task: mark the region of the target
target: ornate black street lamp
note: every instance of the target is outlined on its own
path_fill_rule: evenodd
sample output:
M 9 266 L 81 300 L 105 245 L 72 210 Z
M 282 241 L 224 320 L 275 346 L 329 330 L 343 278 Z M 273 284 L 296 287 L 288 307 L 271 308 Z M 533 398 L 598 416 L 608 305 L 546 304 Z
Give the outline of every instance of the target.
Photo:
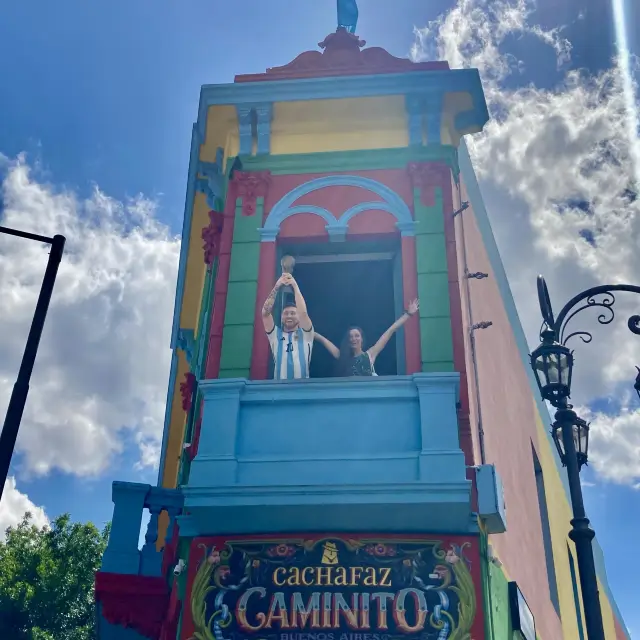
M 31 374 L 33 369 L 38 348 L 59 266 L 63 253 L 66 240 L 63 235 L 56 235 L 51 238 L 0 226 L 0 233 L 37 241 L 51 245 L 48 261 L 30 330 L 28 335 L 22 360 L 12 392 L 2 430 L 0 434 L 0 500 L 1 500 L 7 476 L 28 394 Z
M 577 416 L 569 402 L 574 360 L 572 351 L 566 346 L 567 341 L 578 335 L 585 344 L 591 342 L 593 336 L 585 331 L 575 331 L 565 336 L 567 325 L 575 315 L 586 309 L 598 307 L 604 310 L 597 318 L 600 324 L 609 324 L 614 318 L 613 306 L 615 302 L 613 291 L 624 291 L 640 294 L 640 286 L 626 285 L 603 285 L 589 289 L 572 298 L 563 308 L 556 319 L 553 312 L 546 284 L 543 277 L 539 276 L 537 282 L 538 296 L 543 322 L 540 333 L 541 343 L 530 355 L 531 364 L 543 399 L 547 400 L 557 409 L 551 433 L 562 463 L 567 469 L 573 513 L 572 526 L 569 537 L 575 542 L 587 631 L 589 640 L 605 640 L 592 545 L 595 534 L 589 523 L 585 512 L 579 474 L 581 468 L 588 460 L 589 424 Z M 640 335 L 640 316 L 632 316 L 628 321 L 628 327 L 635 335 Z M 640 368 L 634 386 L 640 397 Z

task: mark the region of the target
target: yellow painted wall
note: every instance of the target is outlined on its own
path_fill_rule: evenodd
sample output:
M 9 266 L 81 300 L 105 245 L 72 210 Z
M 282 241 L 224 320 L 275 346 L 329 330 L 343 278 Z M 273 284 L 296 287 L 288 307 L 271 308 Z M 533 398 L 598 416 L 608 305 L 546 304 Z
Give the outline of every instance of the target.
M 200 150 L 200 159 L 209 162 L 214 162 L 216 158 L 216 149 L 219 147 L 226 149 L 228 136 L 230 132 L 235 132 L 237 138 L 238 122 L 236 108 L 232 105 L 216 105 L 209 108 L 206 127 L 206 138 Z
M 545 426 L 536 408 L 534 408 L 537 423 L 538 445 L 537 450 L 543 473 L 556 574 L 564 640 L 577 640 L 579 636 L 575 609 L 573 588 L 567 550 L 567 543 L 573 554 L 577 580 L 579 577 L 574 544 L 568 537 L 572 515 L 571 509 L 553 458 L 551 447 L 545 432 Z M 606 638 L 615 640 L 616 636 L 612 610 L 603 587 L 599 584 L 602 610 Z M 581 601 L 580 587 L 577 588 Z
M 186 414 L 182 407 L 182 399 L 180 391 L 180 384 L 185 380 L 185 375 L 189 370 L 185 355 L 182 350 L 178 349 L 177 352 L 178 361 L 177 366 L 177 371 L 173 393 L 169 435 L 168 434 L 164 468 L 163 469 L 161 486 L 167 488 L 175 488 L 177 484 L 179 461 L 181 456 L 186 419 Z
M 408 123 L 404 95 L 275 103 L 271 131 L 271 151 L 273 155 L 406 147 L 409 143 L 408 134 Z M 204 160 L 213 162 L 217 146 L 225 149 L 225 158 L 237 156 L 238 148 L 237 118 L 235 107 L 228 105 L 217 105 L 209 108 L 207 119 L 207 134 L 200 156 Z M 469 93 L 458 92 L 446 94 L 441 131 L 442 144 L 457 144 L 461 133 L 455 130 L 454 123 L 457 113 L 472 108 L 472 99 Z
M 276 155 L 285 154 L 306 153 L 404 147 L 408 145 L 407 118 L 403 96 L 377 97 L 276 103 L 272 125 L 271 152 Z
M 183 296 L 180 309 L 180 328 L 193 330 L 197 335 L 206 271 L 201 232 L 209 223 L 209 208 L 204 194 L 197 192 L 194 200 Z M 169 425 L 169 430 L 164 468 L 162 472 L 162 486 L 172 488 L 176 486 L 186 424 L 186 416 L 182 408 L 182 401 L 180 387 L 188 368 L 184 353 L 178 349 L 179 364 L 173 391 L 173 402 Z M 211 109 L 206 135 L 206 141 L 200 148 L 200 160 L 211 162 L 216 161 L 216 151 L 219 146 L 225 149 L 225 160 L 230 155 L 237 155 L 237 120 L 235 107 L 228 105 L 222 105 Z
M 209 225 L 208 208 L 205 195 L 197 192 L 194 202 L 189 245 L 190 249 L 187 259 L 184 288 L 180 316 L 180 328 L 187 329 L 195 329 L 201 300 L 206 268 L 204 261 L 203 243 L 201 235 L 203 228 Z

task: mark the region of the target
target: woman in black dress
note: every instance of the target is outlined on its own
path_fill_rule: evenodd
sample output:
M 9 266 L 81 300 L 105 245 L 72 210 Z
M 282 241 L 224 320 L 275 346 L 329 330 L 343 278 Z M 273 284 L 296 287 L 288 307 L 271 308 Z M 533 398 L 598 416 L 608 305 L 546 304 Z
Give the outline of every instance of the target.
M 314 339 L 320 342 L 337 360 L 336 375 L 340 377 L 363 376 L 376 376 L 375 367 L 375 359 L 384 348 L 394 333 L 405 324 L 407 320 L 419 311 L 419 303 L 417 299 L 409 304 L 407 309 L 399 319 L 385 331 L 375 344 L 365 351 L 363 348 L 364 344 L 364 333 L 360 327 L 350 327 L 341 344 L 340 349 L 325 337 L 318 333 L 314 334 Z

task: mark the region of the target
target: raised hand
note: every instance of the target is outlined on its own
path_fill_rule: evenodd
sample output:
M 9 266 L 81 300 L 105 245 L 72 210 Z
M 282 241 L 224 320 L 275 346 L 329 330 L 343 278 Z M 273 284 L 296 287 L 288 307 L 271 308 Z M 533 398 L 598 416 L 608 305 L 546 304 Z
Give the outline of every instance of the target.
M 286 286 L 291 284 L 289 280 L 291 278 L 290 274 L 287 273 L 283 273 L 277 281 L 276 283 L 276 287 L 279 288 L 283 286 Z
M 282 282 L 283 280 L 283 285 L 287 286 L 291 286 L 295 287 L 297 283 L 291 273 L 284 273 L 281 277 Z
M 408 304 L 407 311 L 410 316 L 414 315 L 418 312 L 419 308 L 419 301 L 420 300 L 416 299 L 412 301 Z

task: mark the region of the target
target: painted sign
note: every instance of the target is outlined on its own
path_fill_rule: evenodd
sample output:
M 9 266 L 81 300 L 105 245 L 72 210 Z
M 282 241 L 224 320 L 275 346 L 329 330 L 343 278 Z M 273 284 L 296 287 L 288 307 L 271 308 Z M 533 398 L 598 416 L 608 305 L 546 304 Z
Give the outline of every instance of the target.
M 473 538 L 439 540 L 420 537 L 308 536 L 271 539 L 212 538 L 193 540 L 189 562 L 189 597 L 191 620 L 186 615 L 181 638 L 199 640 L 468 640 L 482 637 L 482 622 L 477 613 L 476 587 L 472 575 L 479 573 L 477 543 Z

